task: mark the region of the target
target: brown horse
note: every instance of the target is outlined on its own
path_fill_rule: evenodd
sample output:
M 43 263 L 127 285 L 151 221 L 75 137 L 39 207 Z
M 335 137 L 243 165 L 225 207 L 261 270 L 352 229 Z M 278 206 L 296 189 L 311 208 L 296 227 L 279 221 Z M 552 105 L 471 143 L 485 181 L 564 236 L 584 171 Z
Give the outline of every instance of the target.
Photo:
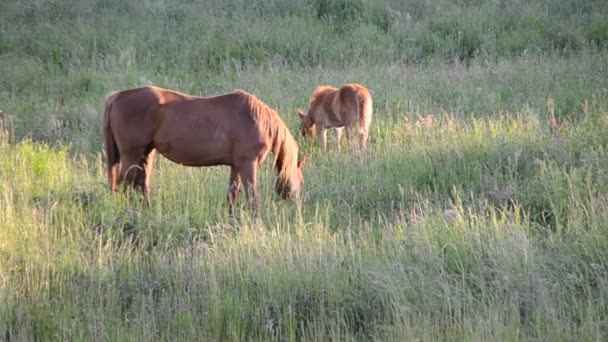
M 298 162 L 298 145 L 277 113 L 253 95 L 240 90 L 215 97 L 199 97 L 151 86 L 110 93 L 106 100 L 103 122 L 103 131 L 109 183 L 112 190 L 116 191 L 120 182 L 141 192 L 147 203 L 154 156 L 156 150 L 173 162 L 196 167 L 223 165 L 230 166 L 231 170 L 227 200 L 231 211 L 243 183 L 247 195 L 255 209 L 259 205 L 256 188 L 258 170 L 270 151 L 274 154 L 274 165 L 278 176 L 275 187 L 278 194 L 284 199 L 298 195 L 303 181 L 302 170 L 305 160 Z
M 308 112 L 305 115 L 302 111 L 298 111 L 301 132 L 304 137 L 313 135 L 315 130 L 318 137 L 322 144 L 324 151 L 327 147 L 327 143 L 326 132 L 328 128 L 335 128 L 335 142 L 339 149 L 342 130 L 344 128 L 347 139 L 350 144 L 351 136 L 351 128 L 358 122 L 358 130 L 360 134 L 360 145 L 362 149 L 366 148 L 372 116 L 372 99 L 368 89 L 359 84 L 347 84 L 338 89 L 331 86 L 320 86 L 315 90 L 310 99 Z

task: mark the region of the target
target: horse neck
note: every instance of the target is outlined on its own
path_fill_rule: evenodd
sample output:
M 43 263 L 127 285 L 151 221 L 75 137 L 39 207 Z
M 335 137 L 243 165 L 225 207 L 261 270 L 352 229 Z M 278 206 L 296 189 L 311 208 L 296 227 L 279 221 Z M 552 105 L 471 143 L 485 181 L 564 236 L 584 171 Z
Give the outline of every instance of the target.
M 285 140 L 281 133 L 280 134 L 280 129 L 274 129 L 269 131 L 269 138 L 271 142 L 271 150 L 275 157 L 275 169 L 278 175 L 281 174 L 285 165 L 286 156 L 285 155 L 286 151 Z
M 293 144 L 290 143 L 292 138 L 284 127 L 278 127 L 277 129 L 271 130 L 270 138 L 272 142 L 272 151 L 275 157 L 275 169 L 278 176 L 284 181 L 289 181 L 291 176 L 292 177 L 297 166 L 297 161 L 292 154 L 298 152 L 293 150 Z
M 291 185 L 296 174 L 297 164 L 297 146 L 287 127 L 279 118 L 277 114 L 272 112 L 269 108 L 262 106 L 258 103 L 254 108 L 253 112 L 259 128 L 262 133 L 265 137 L 266 142 L 270 145 L 275 160 L 274 161 L 275 170 L 277 174 L 278 180 L 281 184 Z

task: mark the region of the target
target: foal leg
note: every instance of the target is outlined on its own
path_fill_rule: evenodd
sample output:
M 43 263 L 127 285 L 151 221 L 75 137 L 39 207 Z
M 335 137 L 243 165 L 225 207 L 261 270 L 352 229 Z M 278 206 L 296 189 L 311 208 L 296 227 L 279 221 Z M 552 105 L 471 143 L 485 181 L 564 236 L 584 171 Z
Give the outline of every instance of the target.
M 349 126 L 345 126 L 344 129 L 347 142 L 347 143 L 349 150 L 352 150 L 352 134 L 351 127 Z
M 368 137 L 369 134 L 367 130 L 363 130 L 361 131 L 360 132 L 360 146 L 361 150 L 365 151 L 366 150 Z
M 342 127 L 338 127 L 334 128 L 334 142 L 336 146 L 338 151 L 340 151 L 341 150 L 341 146 L 340 141 L 341 143 L 341 138 L 342 132 L 344 128 Z
M 240 191 L 241 185 L 241 180 L 237 170 L 235 167 L 231 167 L 230 179 L 229 183 L 229 187 L 227 195 L 227 199 L 229 212 L 231 214 L 233 213 L 234 205 L 238 197 Z
M 324 127 L 317 125 L 317 133 L 316 131 L 319 140 L 322 146 L 324 151 L 328 150 L 327 149 L 327 129 Z

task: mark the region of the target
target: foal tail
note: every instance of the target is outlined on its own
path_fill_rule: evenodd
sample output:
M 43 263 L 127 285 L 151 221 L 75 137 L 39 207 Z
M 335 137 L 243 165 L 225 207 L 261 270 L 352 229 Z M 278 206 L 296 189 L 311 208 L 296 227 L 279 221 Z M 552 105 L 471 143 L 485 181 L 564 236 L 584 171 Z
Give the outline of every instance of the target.
M 117 187 L 117 176 L 120 159 L 120 152 L 114 138 L 110 122 L 110 115 L 112 104 L 115 98 L 116 92 L 114 92 L 107 96 L 105 103 L 105 108 L 103 120 L 103 126 L 104 146 L 105 150 L 109 185 L 112 191 L 116 191 Z
M 358 92 L 356 96 L 357 100 L 357 106 L 359 117 L 359 132 L 367 131 L 371 123 L 373 112 L 372 105 L 372 101 L 371 97 L 364 93 Z
M 369 128 L 371 124 L 373 112 L 372 99 L 368 92 L 363 92 L 359 91 L 356 96 L 359 124 L 359 131 L 361 135 L 361 144 L 363 148 L 366 145 L 369 132 Z

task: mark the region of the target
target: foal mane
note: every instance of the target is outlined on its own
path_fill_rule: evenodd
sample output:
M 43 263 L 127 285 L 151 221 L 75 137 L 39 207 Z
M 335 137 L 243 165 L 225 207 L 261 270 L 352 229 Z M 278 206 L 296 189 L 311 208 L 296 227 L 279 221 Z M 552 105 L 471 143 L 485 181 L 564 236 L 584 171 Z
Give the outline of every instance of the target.
M 338 90 L 338 89 L 332 86 L 328 85 L 323 85 L 317 87 L 311 96 L 309 102 L 309 106 L 311 106 L 316 102 L 320 100 L 326 93 L 330 92 L 334 92 Z
M 297 171 L 298 145 L 287 127 L 281 119 L 277 112 L 253 95 L 241 90 L 236 90 L 235 93 L 245 100 L 251 113 L 252 117 L 265 137 L 266 141 L 270 144 L 272 152 L 274 156 L 274 167 L 278 177 L 277 184 L 281 183 L 281 190 L 297 178 Z M 280 192 L 279 187 L 276 192 Z

